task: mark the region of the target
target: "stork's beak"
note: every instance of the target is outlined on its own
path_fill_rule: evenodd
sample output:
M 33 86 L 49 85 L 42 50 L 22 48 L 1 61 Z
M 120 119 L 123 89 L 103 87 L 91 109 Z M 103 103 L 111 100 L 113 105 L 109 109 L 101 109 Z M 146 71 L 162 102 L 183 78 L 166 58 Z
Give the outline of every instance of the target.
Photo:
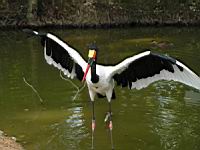
M 88 58 L 89 56 L 87 67 L 83 77 L 82 82 L 86 81 L 85 80 L 90 67 L 92 66 L 94 61 L 95 61 L 96 57 L 96 51 L 94 50 L 89 50 Z
M 90 67 L 90 64 L 88 63 L 86 70 L 83 77 L 82 82 L 86 81 L 85 80 Z

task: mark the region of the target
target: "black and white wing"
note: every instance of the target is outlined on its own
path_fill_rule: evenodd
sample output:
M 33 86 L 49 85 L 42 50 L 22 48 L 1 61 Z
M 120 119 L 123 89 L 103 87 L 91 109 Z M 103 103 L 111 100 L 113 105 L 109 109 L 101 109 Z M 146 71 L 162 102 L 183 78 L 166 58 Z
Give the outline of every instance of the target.
M 200 90 L 200 79 L 197 75 L 181 62 L 174 59 L 168 56 L 164 56 L 152 53 L 153 52 L 147 51 L 145 52 L 144 52 L 126 59 L 117 65 L 112 68 L 110 75 L 117 83 L 117 84 L 122 86 L 123 87 L 127 87 L 127 86 L 131 89 L 135 88 L 137 89 L 141 89 L 146 87 L 150 84 L 156 81 L 161 80 L 171 80 L 180 82 Z
M 70 78 L 72 78 L 76 77 L 81 81 L 83 77 L 86 66 L 87 65 L 85 61 L 80 55 L 77 51 L 72 48 L 62 40 L 55 35 L 51 33 L 39 33 L 39 32 L 28 29 L 24 30 L 24 31 L 30 34 L 40 36 L 41 38 L 41 42 L 44 48 L 44 55 L 45 59 L 49 65 L 52 65 L 60 70 L 66 75 Z

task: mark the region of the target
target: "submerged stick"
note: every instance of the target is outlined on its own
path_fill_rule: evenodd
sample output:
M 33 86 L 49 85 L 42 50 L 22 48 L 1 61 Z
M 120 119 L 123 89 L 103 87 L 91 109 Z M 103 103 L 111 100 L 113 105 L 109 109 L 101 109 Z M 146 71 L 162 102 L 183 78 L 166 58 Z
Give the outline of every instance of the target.
M 61 71 L 60 72 L 60 76 L 63 80 L 67 81 L 73 85 L 77 90 L 77 91 L 73 98 L 73 101 L 77 98 L 78 94 L 84 89 L 85 85 L 85 82 L 83 86 L 79 87 L 69 79 L 68 79 L 64 77 L 63 78 Z
M 38 97 L 41 103 L 43 103 L 43 100 L 36 89 L 29 83 L 26 81 L 25 77 L 23 77 L 23 79 L 25 83 L 26 84 L 31 88 Z

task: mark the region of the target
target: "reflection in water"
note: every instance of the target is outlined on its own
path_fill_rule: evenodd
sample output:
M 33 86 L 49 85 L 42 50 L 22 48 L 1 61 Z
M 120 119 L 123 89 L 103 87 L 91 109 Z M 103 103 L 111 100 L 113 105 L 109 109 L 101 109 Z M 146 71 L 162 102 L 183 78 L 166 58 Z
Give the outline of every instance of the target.
M 196 127 L 200 122 L 199 118 L 193 116 L 196 112 L 197 111 L 193 111 L 193 115 L 188 117 L 188 113 L 185 106 L 186 106 L 188 102 L 188 98 L 180 100 L 178 99 L 184 97 L 183 95 L 190 97 L 190 101 L 192 97 L 187 94 L 191 92 L 192 91 L 187 91 L 183 90 L 183 86 L 178 83 L 170 82 L 166 86 L 165 82 L 160 82 L 153 85 L 156 89 L 155 96 L 159 103 L 157 110 L 153 110 L 156 115 L 154 116 L 153 117 L 154 123 L 149 125 L 152 129 L 153 133 L 158 135 L 160 138 L 160 143 L 163 149 L 168 149 L 172 150 L 176 149 L 180 149 L 184 148 L 183 143 L 184 142 L 185 142 L 192 147 L 196 149 L 199 146 L 193 145 L 192 145 L 198 136 L 199 139 L 199 134 L 195 134 Z M 199 93 L 195 93 L 196 97 L 200 96 Z M 170 89 L 166 90 L 168 85 Z M 193 104 L 196 103 L 194 98 Z M 190 104 L 189 107 L 191 106 Z
M 88 99 L 88 92 L 85 88 L 75 101 L 72 100 L 74 95 L 74 88 L 68 82 L 64 82 L 59 76 L 59 71 L 51 66 L 47 65 L 44 59 L 42 48 L 38 39 L 32 38 L 27 39 L 22 32 L 16 31 L 1 31 L 0 37 L 0 130 L 4 130 L 10 135 L 17 137 L 27 150 L 58 150 L 74 150 L 78 149 L 82 150 L 86 150 L 90 149 L 91 143 L 90 123 L 91 115 Z M 159 81 L 140 91 L 117 87 L 116 92 L 117 100 L 113 102 L 113 138 L 116 149 L 131 150 L 146 149 L 151 150 L 186 149 L 199 150 L 200 146 L 200 92 L 179 83 Z M 50 30 L 67 41 L 77 49 L 86 59 L 87 47 L 88 43 L 96 41 L 99 47 L 99 63 L 115 64 L 126 57 L 142 51 L 143 49 L 151 47 L 152 40 L 161 41 L 169 41 L 175 45 L 166 49 L 160 49 L 157 47 L 153 47 L 153 51 L 170 55 L 182 60 L 196 72 L 200 74 L 199 62 L 200 54 L 200 30 L 197 28 L 130 28 L 128 29 L 119 29 L 105 30 L 101 29 L 75 30 Z M 109 136 L 103 120 L 108 106 L 105 99 L 97 99 L 96 112 L 97 126 L 95 134 L 95 148 L 100 150 L 105 149 L 110 149 Z M 45 100 L 42 106 L 35 93 L 23 82 L 23 76 L 36 88 L 40 95 Z M 73 81 L 80 86 L 79 81 Z
M 199 91 L 198 93 L 191 90 L 187 91 L 186 91 L 184 99 L 185 99 L 185 101 L 186 105 L 191 106 L 193 105 L 198 106 L 200 105 L 200 97 L 199 99 L 200 95 Z
M 85 138 L 89 136 L 89 134 L 86 127 L 85 126 L 85 122 L 83 114 L 83 108 L 81 107 L 75 107 L 73 108 L 69 108 L 68 110 L 69 114 L 64 122 L 60 123 L 55 123 L 50 126 L 50 130 L 52 130 L 54 134 L 48 139 L 46 147 L 51 147 L 51 149 L 54 149 L 60 146 L 57 145 L 57 146 L 53 148 L 54 147 L 50 146 L 56 144 L 56 142 L 61 142 L 63 146 L 67 149 L 77 150 L 80 145 L 81 141 Z

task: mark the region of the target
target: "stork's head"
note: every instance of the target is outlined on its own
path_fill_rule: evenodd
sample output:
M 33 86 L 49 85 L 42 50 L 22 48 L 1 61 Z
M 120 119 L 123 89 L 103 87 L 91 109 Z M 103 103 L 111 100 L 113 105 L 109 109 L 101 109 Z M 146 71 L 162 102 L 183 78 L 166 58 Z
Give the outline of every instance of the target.
M 83 77 L 82 82 L 85 81 L 88 71 L 90 67 L 96 66 L 97 53 L 98 49 L 96 45 L 97 44 L 92 43 L 94 44 L 90 44 L 89 46 L 88 57 L 88 64 L 85 72 Z M 95 67 L 94 67 L 95 69 L 97 68 Z

